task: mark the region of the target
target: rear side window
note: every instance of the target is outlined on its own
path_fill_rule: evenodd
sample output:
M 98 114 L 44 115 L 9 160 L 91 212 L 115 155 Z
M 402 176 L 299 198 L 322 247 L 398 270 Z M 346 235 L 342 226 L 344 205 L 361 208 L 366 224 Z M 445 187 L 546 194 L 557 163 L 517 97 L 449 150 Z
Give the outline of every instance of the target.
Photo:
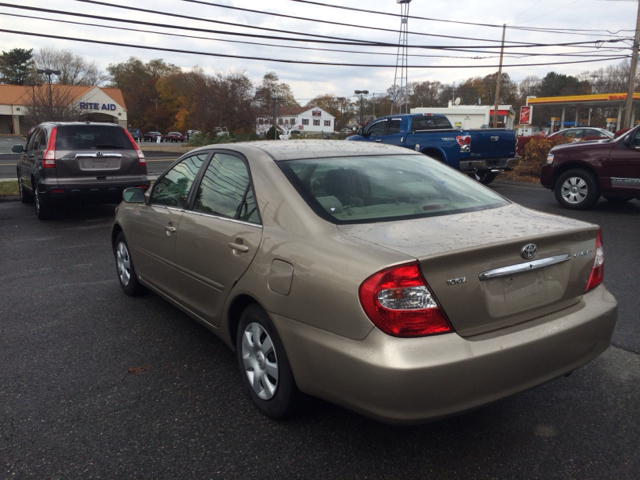
M 423 130 L 444 129 L 448 129 L 452 128 L 450 123 L 447 118 L 443 117 L 429 116 L 425 116 L 423 117 L 413 117 L 412 120 L 411 130 L 414 132 Z
M 94 150 L 99 149 L 134 150 L 133 145 L 123 128 L 103 125 L 63 125 L 58 127 L 56 141 L 56 150 Z

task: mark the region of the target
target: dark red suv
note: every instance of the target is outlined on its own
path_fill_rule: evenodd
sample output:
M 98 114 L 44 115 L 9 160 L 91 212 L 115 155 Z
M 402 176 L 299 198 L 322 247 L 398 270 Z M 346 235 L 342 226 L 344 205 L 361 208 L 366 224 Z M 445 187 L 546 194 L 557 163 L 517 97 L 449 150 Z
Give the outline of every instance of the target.
M 542 167 L 540 181 L 543 186 L 554 191 L 557 200 L 563 207 L 573 209 L 587 209 L 593 206 L 601 196 L 612 202 L 624 202 L 635 198 L 640 199 L 640 127 L 638 127 L 615 139 L 610 139 L 558 145 L 551 150 L 547 158 L 547 164 Z

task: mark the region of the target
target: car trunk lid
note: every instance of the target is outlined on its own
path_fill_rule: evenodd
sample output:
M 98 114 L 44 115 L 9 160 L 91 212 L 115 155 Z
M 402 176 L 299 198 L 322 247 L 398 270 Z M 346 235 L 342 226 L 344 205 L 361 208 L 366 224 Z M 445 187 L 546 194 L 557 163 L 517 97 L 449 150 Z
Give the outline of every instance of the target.
M 405 254 L 418 260 L 424 276 L 457 333 L 464 337 L 475 335 L 517 324 L 563 309 L 580 301 L 585 289 L 594 259 L 598 226 L 529 210 L 517 205 L 510 205 L 505 207 L 470 213 L 428 218 L 413 221 L 341 226 L 341 230 L 350 235 Z M 525 251 L 531 252 L 534 244 L 536 253 L 532 258 L 526 258 Z

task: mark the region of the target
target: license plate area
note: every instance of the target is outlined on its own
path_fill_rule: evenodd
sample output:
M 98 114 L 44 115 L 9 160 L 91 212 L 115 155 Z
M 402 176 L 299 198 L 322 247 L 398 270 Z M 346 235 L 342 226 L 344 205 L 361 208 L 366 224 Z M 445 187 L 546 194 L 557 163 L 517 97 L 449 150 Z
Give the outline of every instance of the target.
M 79 159 L 80 169 L 85 171 L 104 170 L 116 170 L 120 168 L 121 160 L 120 158 L 101 157 L 103 158 L 83 158 Z
M 485 302 L 489 315 L 494 318 L 501 318 L 544 306 L 558 301 L 564 296 L 568 279 L 565 270 L 561 264 L 486 280 L 480 282 L 483 290 Z

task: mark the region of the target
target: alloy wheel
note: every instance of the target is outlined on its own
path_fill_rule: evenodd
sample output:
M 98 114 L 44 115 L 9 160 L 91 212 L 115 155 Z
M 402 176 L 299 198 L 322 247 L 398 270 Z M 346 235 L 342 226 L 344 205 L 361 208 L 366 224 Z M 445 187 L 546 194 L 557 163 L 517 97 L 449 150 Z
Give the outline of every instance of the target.
M 580 204 L 585 200 L 588 194 L 588 186 L 584 179 L 577 177 L 568 177 L 563 183 L 561 187 L 561 194 L 567 203 L 574 204 Z
M 116 256 L 118 274 L 120 281 L 124 286 L 128 286 L 131 280 L 131 262 L 128 250 L 126 245 L 124 242 L 120 242 L 117 247 Z
M 258 397 L 264 400 L 269 400 L 275 395 L 278 387 L 279 373 L 278 361 L 273 342 L 268 333 L 262 325 L 256 322 L 249 323 L 243 333 L 241 350 L 245 373 L 250 384 L 253 390 Z

